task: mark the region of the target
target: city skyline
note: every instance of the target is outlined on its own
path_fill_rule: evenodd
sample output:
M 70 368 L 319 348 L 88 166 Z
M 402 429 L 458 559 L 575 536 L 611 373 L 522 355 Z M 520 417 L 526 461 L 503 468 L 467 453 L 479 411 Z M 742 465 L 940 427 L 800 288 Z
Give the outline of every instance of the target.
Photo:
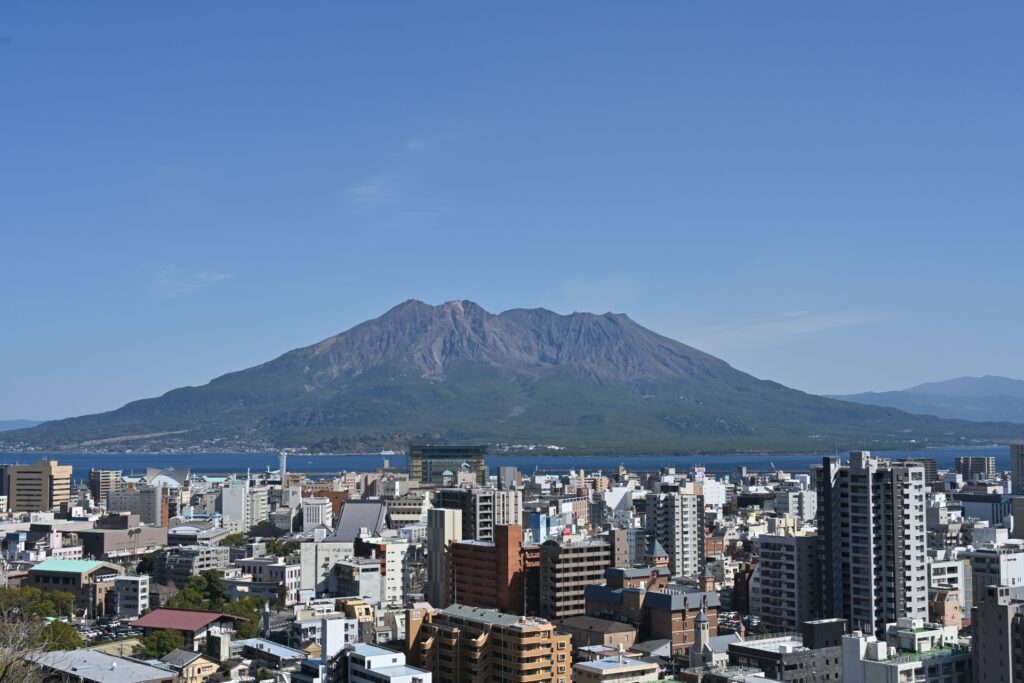
M 0 15 L 0 81 L 10 106 L 0 109 L 0 194 L 6 262 L 0 274 L 0 313 L 8 323 L 0 350 L 0 418 L 49 419 L 104 410 L 256 364 L 344 330 L 405 300 L 473 299 L 490 310 L 542 306 L 562 313 L 615 311 L 760 377 L 815 393 L 882 391 L 963 375 L 1024 376 L 1013 341 L 1024 329 L 1024 316 L 1004 302 L 1021 243 L 1021 54 L 1015 29 L 1023 10 L 1007 3 L 972 13 L 953 3 L 863 7 L 651 5 L 642 12 L 603 4 L 531 9 L 451 4 L 441 9 L 313 5 L 281 11 L 265 4 L 248 5 L 245 15 L 223 8 L 75 6 L 56 14 L 23 4 Z

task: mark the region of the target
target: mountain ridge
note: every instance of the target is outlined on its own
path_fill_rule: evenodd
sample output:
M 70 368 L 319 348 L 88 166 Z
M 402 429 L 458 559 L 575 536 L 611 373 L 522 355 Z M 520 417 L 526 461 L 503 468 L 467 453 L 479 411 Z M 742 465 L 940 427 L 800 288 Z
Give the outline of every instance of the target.
M 290 447 L 349 452 L 401 447 L 411 438 L 498 443 L 550 443 L 578 452 L 679 452 L 768 449 L 827 450 L 838 444 L 865 447 L 974 442 L 1019 438 L 1024 430 L 1017 426 L 958 423 L 814 396 L 748 374 L 707 353 L 644 328 L 624 314 L 556 313 L 543 309 L 511 309 L 494 315 L 468 299 L 433 306 L 412 298 L 348 330 L 250 368 L 228 373 L 197 387 L 180 387 L 157 397 L 132 402 L 113 411 L 45 423 L 31 429 L 3 433 L 0 446 L 66 449 L 87 446 L 169 448 L 267 448 Z
M 923 383 L 907 389 L 883 392 L 866 392 L 858 394 L 827 396 L 834 399 L 898 409 L 912 414 L 937 416 L 941 418 L 977 421 L 1004 421 L 1024 424 L 1024 381 L 1000 376 L 986 375 L 978 377 L 964 376 L 936 382 Z

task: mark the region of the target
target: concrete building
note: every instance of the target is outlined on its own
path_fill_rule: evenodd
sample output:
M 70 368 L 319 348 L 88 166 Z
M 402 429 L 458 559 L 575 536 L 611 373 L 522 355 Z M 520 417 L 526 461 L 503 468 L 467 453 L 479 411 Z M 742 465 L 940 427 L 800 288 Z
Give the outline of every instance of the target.
M 108 511 L 112 513 L 128 513 L 137 515 L 142 523 L 147 525 L 167 527 L 170 519 L 170 490 L 163 486 L 141 486 L 136 489 L 125 489 L 112 491 L 108 494 L 107 505 Z
M 154 563 L 153 579 L 156 583 L 183 585 L 193 576 L 207 570 L 222 570 L 230 565 L 230 548 L 213 545 L 172 546 L 157 553 Z
M 301 503 L 303 531 L 307 532 L 321 525 L 332 527 L 333 517 L 333 513 L 331 503 L 329 499 L 324 497 L 311 497 L 307 498 L 303 498 Z
M 827 456 L 816 470 L 818 501 L 817 523 L 822 581 L 822 612 L 824 616 L 846 618 L 852 627 L 883 636 L 886 625 L 903 618 L 926 619 L 928 611 L 925 499 L 926 493 L 925 466 L 917 464 L 894 464 L 872 457 L 868 451 L 850 453 L 849 465 L 842 465 L 837 457 Z
M 72 465 L 61 465 L 55 460 L 43 459 L 32 465 L 8 465 L 5 474 L 8 500 L 7 509 L 12 512 L 37 512 L 48 511 L 69 501 L 71 497 L 71 488 L 70 483 L 72 472 Z
M 537 598 L 530 600 L 528 594 L 531 588 L 536 589 L 540 564 L 537 546 L 532 546 L 524 552 L 523 541 L 523 530 L 520 525 L 496 526 L 495 541 L 457 541 L 449 544 L 446 570 L 448 593 L 444 605 L 456 603 L 472 607 L 496 608 L 504 612 L 516 614 L 531 613 L 530 602 L 536 610 Z
M 410 443 L 408 453 L 408 469 L 410 481 L 440 485 L 445 484 L 445 472 L 458 472 L 465 463 L 473 473 L 477 484 L 486 485 L 488 472 L 485 462 L 486 446 L 453 446 L 424 443 Z
M 575 683 L 645 683 L 659 680 L 659 666 L 652 662 L 646 662 L 640 659 L 620 655 L 584 662 L 578 662 L 573 667 Z
M 406 649 L 412 664 L 430 671 L 438 683 L 570 683 L 572 674 L 571 636 L 557 633 L 551 623 L 541 619 L 506 614 L 495 610 L 453 605 L 441 611 L 409 610 L 406 622 Z
M 357 538 L 354 544 L 355 556 L 375 559 L 380 563 L 381 589 L 381 601 L 383 605 L 396 607 L 404 604 L 404 598 L 409 576 L 406 562 L 410 546 L 407 540 L 389 537 L 368 537 L 366 538 Z
M 115 608 L 116 613 L 119 617 L 130 618 L 139 618 L 150 606 L 150 578 L 147 574 L 137 576 L 118 576 L 114 578 Z
M 864 634 L 858 631 L 843 637 L 842 658 L 842 683 L 881 683 L 909 681 L 916 683 L 970 683 L 974 680 L 971 648 L 959 640 L 955 628 L 927 624 L 924 620 L 901 618 L 896 624 L 888 624 L 884 641 L 871 634 Z M 999 680 L 982 678 L 978 681 Z
M 446 572 L 447 558 L 446 552 L 449 544 L 463 539 L 462 512 L 458 509 L 433 508 L 428 511 L 427 520 L 427 549 L 428 579 L 426 593 L 426 600 L 436 608 L 442 608 L 450 604 L 447 597 L 450 593 L 449 579 Z
M 285 586 L 285 606 L 290 606 L 297 603 L 301 569 L 300 565 L 287 562 L 285 558 L 275 557 L 268 557 L 264 558 L 246 558 L 235 560 L 234 565 L 250 576 L 254 582 L 271 584 L 276 587 Z
M 154 526 L 142 526 L 138 516 L 129 512 L 104 516 L 96 522 L 95 528 L 76 531 L 82 546 L 84 555 L 97 559 L 112 559 L 134 557 L 159 550 L 168 545 L 168 531 L 166 527 Z
M 969 558 L 961 557 L 957 552 L 944 549 L 929 549 L 928 554 L 928 572 L 929 588 L 951 588 L 957 591 L 959 601 L 964 618 L 969 618 L 970 609 L 973 605 L 973 582 Z
M 974 628 L 973 644 L 974 664 L 974 682 L 1000 681 L 1007 683 L 1024 681 L 1024 587 L 1014 587 L 988 585 L 979 597 L 978 606 L 973 610 L 972 621 Z
M 758 564 L 760 596 L 756 596 L 760 609 L 758 614 L 766 628 L 772 632 L 798 632 L 804 622 L 821 617 L 820 586 L 820 574 L 818 562 L 818 539 L 816 534 L 802 531 L 784 535 L 762 534 L 755 541 L 755 548 L 760 560 Z
M 75 609 L 83 610 L 92 618 L 106 614 L 106 594 L 114 588 L 114 581 L 117 576 L 123 575 L 125 570 L 120 566 L 105 562 L 78 560 L 50 559 L 30 568 L 24 585 L 38 589 L 44 592 L 61 591 L 71 593 L 74 597 Z
M 964 481 L 969 482 L 983 480 L 992 480 L 996 478 L 995 463 L 995 457 L 991 456 L 965 456 L 963 457 L 957 457 L 955 461 L 954 471 L 962 475 Z
M 495 498 L 495 490 L 477 487 L 465 487 L 461 488 L 443 488 L 436 491 L 433 504 L 434 508 L 440 508 L 462 510 L 462 539 L 469 540 L 492 541 L 493 537 L 495 521 L 494 504 Z
M 413 491 L 396 498 L 390 498 L 386 500 L 387 512 L 393 528 L 398 529 L 422 523 L 426 518 L 431 505 L 425 491 Z
M 121 470 L 103 469 L 90 468 L 89 473 L 89 489 L 95 502 L 100 505 L 105 505 L 109 494 L 118 488 L 121 482 Z
M 430 683 L 434 680 L 431 673 L 422 669 L 407 665 L 405 654 L 373 645 L 357 643 L 347 647 L 347 676 L 345 680 L 349 683 Z
M 517 489 L 498 489 L 493 493 L 494 525 L 523 525 L 523 506 L 522 491 Z
M 981 597 L 985 595 L 987 586 L 994 585 L 1013 587 L 1024 586 L 1024 541 L 1013 539 L 998 545 L 993 544 L 961 551 L 957 557 L 967 560 L 970 564 L 972 578 L 971 585 L 974 602 L 971 606 L 977 605 Z
M 561 619 L 586 613 L 585 591 L 588 586 L 601 583 L 607 569 L 611 566 L 611 547 L 606 541 L 594 539 L 576 542 L 562 543 L 552 540 L 544 542 L 540 548 L 540 615 L 550 619 Z
M 668 566 L 673 576 L 696 576 L 700 569 L 704 554 L 704 533 L 703 504 L 701 496 L 684 493 L 647 494 L 646 501 L 646 526 L 649 533 L 668 554 Z
M 805 622 L 801 627 L 801 635 L 770 636 L 751 638 L 744 641 L 730 643 L 727 649 L 730 666 L 754 667 L 764 672 L 767 677 L 786 683 L 824 683 L 838 680 L 842 673 L 842 639 L 845 632 L 846 622 L 840 618 Z
M 254 526 L 270 517 L 269 504 L 269 491 L 267 487 L 251 485 L 248 480 L 233 482 L 220 490 L 217 502 L 217 511 L 221 513 L 224 528 L 233 533 L 245 533 Z
M 384 596 L 383 592 L 382 569 L 381 563 L 375 559 L 362 557 L 338 561 L 332 569 L 328 583 L 328 592 L 333 596 L 358 597 L 372 604 L 382 604 Z
M 159 666 L 91 649 L 86 648 L 67 651 L 57 651 L 32 654 L 26 658 L 40 670 L 37 681 L 74 681 L 78 683 L 179 683 L 181 680 L 177 672 L 169 666 Z

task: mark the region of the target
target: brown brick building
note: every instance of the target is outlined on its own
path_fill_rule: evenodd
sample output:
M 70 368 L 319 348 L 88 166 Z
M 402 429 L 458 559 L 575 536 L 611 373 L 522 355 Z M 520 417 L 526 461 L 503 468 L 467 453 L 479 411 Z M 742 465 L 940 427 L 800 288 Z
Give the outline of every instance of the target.
M 591 540 L 564 544 L 551 540 L 541 544 L 540 581 L 540 615 L 550 619 L 561 619 L 586 613 L 584 591 L 588 586 L 602 582 L 605 571 L 611 565 L 611 546 L 603 540 Z
M 537 546 L 522 547 L 523 531 L 520 525 L 495 526 L 494 542 L 469 540 L 452 542 L 449 546 L 447 572 L 449 577 L 447 602 L 476 607 L 494 608 L 513 614 L 535 614 L 537 609 L 537 576 L 540 565 L 540 552 Z

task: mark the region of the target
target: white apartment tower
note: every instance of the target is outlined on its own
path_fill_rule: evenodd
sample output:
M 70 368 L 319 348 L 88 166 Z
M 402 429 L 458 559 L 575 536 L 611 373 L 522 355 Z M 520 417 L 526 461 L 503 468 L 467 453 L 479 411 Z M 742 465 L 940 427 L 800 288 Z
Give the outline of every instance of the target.
M 825 457 L 821 468 L 817 470 L 817 521 L 822 578 L 822 609 L 826 617 L 843 617 L 850 622 L 851 628 L 884 637 L 886 625 L 901 619 L 928 619 L 928 587 L 925 506 L 926 490 L 924 465 L 914 463 L 892 463 L 872 457 L 868 451 L 850 453 L 849 463 L 843 466 L 837 457 Z
M 673 575 L 697 576 L 704 555 L 703 496 L 685 493 L 660 493 L 646 496 L 646 523 L 648 534 L 654 537 L 669 555 L 669 568 Z

